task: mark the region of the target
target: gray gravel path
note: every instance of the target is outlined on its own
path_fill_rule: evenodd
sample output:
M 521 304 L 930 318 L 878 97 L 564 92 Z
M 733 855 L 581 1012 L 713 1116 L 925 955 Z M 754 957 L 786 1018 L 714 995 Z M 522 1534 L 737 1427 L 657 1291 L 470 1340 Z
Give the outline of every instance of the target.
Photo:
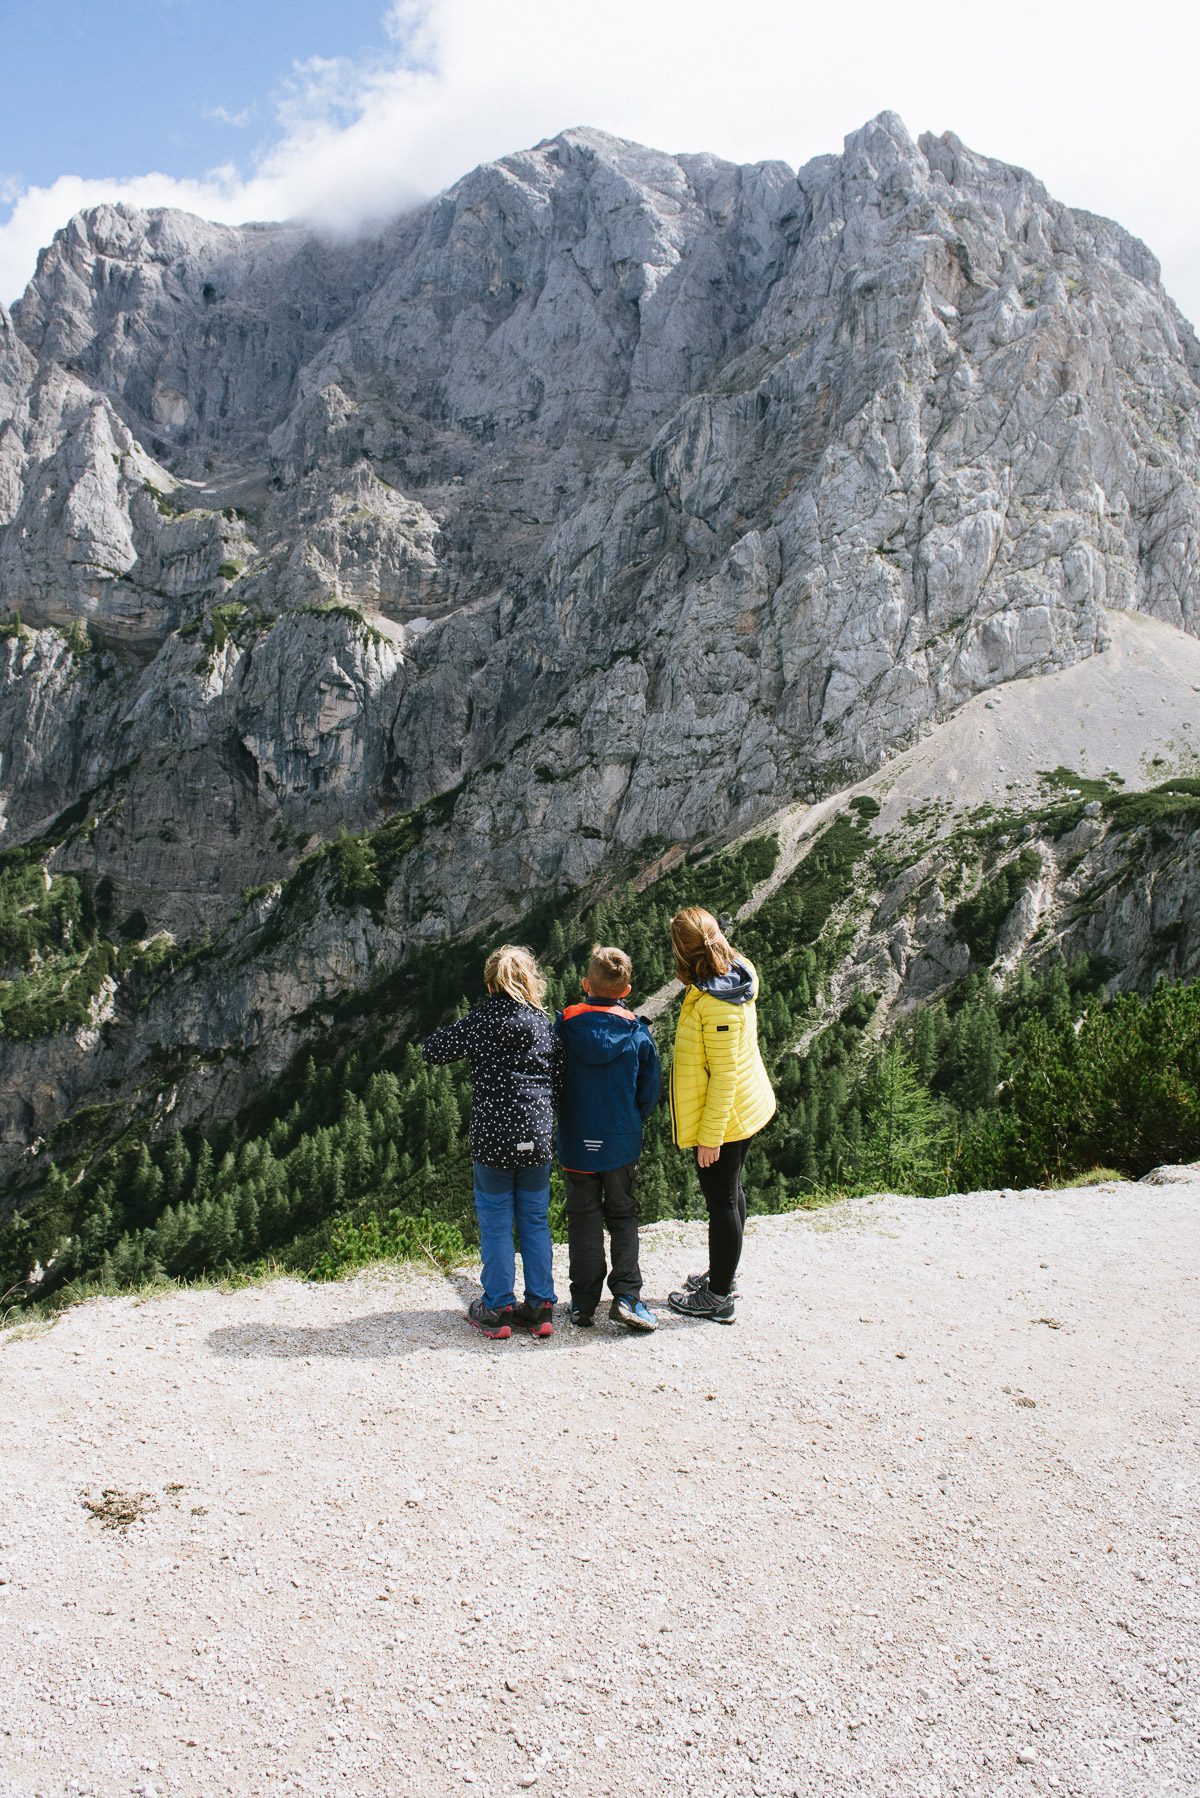
M 932 1200 L 881 1199 L 752 1224 L 739 1322 L 732 1330 L 667 1318 L 653 1339 L 602 1328 L 495 1346 L 469 1332 L 460 1314 L 466 1282 L 398 1269 L 323 1288 L 291 1283 L 87 1304 L 43 1332 L 0 1340 L 0 1791 L 13 1795 L 506 1792 L 772 1794 L 1180 1794 L 1200 1791 L 1197 1398 L 1200 1172 L 1171 1183 Z M 705 1254 L 697 1225 L 647 1232 L 647 1296 L 655 1301 Z M 141 1498 L 144 1515 L 122 1530 L 86 1509 L 108 1490 Z

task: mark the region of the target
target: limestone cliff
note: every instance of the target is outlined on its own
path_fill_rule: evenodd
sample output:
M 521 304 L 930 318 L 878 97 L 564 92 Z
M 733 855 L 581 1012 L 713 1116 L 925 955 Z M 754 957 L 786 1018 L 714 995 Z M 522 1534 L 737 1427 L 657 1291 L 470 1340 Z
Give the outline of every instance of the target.
M 869 772 L 975 695 L 1080 663 L 1106 647 L 1114 608 L 1200 634 L 1199 350 L 1146 249 L 1114 224 L 1058 205 L 1033 177 L 882 115 L 803 170 L 665 155 L 582 129 L 487 166 L 368 240 L 329 243 L 290 226 L 217 227 L 177 213 L 98 207 L 59 232 L 12 317 L 0 311 L 0 608 L 13 614 L 0 651 L 0 793 L 7 843 L 42 842 L 48 876 L 73 876 L 132 944 L 223 931 L 219 978 L 193 961 L 147 1011 L 127 1009 L 125 969 L 93 1050 L 55 1049 L 44 1101 L 9 1111 L 3 1134 L 17 1145 L 107 1081 L 230 1047 L 281 1060 L 312 1000 L 402 960 L 411 948 L 597 877 L 610 860 L 738 831 L 794 799 L 817 798 Z M 265 947 L 241 895 L 285 876 L 306 847 L 399 814 L 425 821 L 389 867 L 386 900 L 351 931 L 320 905 Z M 27 1047 L 8 1093 L 37 1084 L 37 1052 Z M 248 1075 L 212 1103 L 244 1098 Z

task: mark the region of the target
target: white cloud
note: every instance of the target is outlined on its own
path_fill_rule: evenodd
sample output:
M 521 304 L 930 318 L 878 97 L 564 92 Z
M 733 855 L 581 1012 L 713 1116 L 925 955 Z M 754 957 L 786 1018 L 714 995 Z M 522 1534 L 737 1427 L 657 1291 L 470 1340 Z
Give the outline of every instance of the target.
M 1162 258 L 1168 287 L 1192 317 L 1200 316 L 1200 244 L 1186 172 L 1200 165 L 1200 118 L 1190 89 L 1200 41 L 1197 13 L 1170 0 L 1141 0 L 1135 44 L 1160 53 L 1141 79 L 1130 65 L 1131 23 L 1122 0 L 1011 0 L 1002 15 L 949 0 L 927 0 L 919 10 L 880 0 L 839 8 L 811 0 L 610 0 L 586 11 L 548 0 L 400 0 L 387 12 L 389 50 L 366 61 L 316 60 L 298 66 L 279 104 L 279 137 L 252 167 L 191 182 L 154 174 L 119 182 L 70 176 L 21 194 L 0 234 L 0 293 L 14 295 L 29 277 L 37 251 L 77 208 L 106 199 L 181 206 L 227 222 L 295 216 L 342 228 L 390 213 L 445 186 L 478 162 L 529 145 L 571 124 L 591 124 L 669 150 L 708 150 L 736 161 L 775 157 L 796 165 L 817 152 L 839 149 L 843 135 L 886 106 L 899 111 L 913 131 L 953 129 L 973 147 L 1032 168 L 1061 199 L 1118 217 Z
M 233 128 L 241 129 L 248 125 L 256 115 L 256 108 L 251 105 L 234 113 L 220 104 L 204 111 L 203 116 L 217 122 Z

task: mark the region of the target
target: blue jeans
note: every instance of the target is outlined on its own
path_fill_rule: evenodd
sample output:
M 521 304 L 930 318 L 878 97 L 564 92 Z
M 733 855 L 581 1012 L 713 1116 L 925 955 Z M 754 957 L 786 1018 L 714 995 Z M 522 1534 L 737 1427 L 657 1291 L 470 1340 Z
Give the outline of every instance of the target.
M 480 1237 L 484 1304 L 492 1311 L 514 1305 L 515 1268 L 514 1223 L 522 1259 L 526 1299 L 531 1303 L 555 1302 L 549 1211 L 550 1163 L 531 1168 L 503 1169 L 473 1161 L 474 1193 Z

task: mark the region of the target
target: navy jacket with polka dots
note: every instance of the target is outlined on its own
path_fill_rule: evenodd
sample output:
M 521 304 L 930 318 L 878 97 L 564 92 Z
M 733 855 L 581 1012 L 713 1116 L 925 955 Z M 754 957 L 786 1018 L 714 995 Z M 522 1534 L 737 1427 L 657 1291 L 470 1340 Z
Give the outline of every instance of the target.
M 501 992 L 491 995 L 464 1018 L 431 1034 L 422 1045 L 427 1062 L 442 1064 L 466 1058 L 472 1078 L 470 1150 L 473 1161 L 500 1168 L 533 1167 L 551 1162 L 554 1130 L 553 1112 L 559 1081 L 560 1052 L 554 1040 L 551 1022 L 542 1012 Z

